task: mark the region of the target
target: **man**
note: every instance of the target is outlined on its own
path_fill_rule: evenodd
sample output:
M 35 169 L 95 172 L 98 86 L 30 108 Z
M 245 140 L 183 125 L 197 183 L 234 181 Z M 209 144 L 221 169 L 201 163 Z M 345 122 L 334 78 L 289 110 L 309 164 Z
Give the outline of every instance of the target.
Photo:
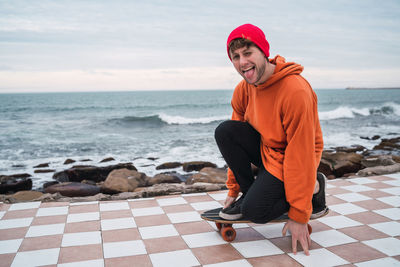
M 317 111 L 317 97 L 308 82 L 300 74 L 304 67 L 294 63 L 286 63 L 284 58 L 279 56 L 269 61 L 269 44 L 262 30 L 250 23 L 238 27 L 228 36 L 227 47 L 228 55 L 237 71 L 244 79 L 235 88 L 231 103 L 233 109 L 232 120 L 221 123 L 215 131 L 216 142 L 229 168 L 228 173 L 227 186 L 229 190 L 224 207 L 219 216 L 229 220 L 235 220 L 243 217 L 257 223 L 267 223 L 288 211 L 289 219 L 282 231 L 285 236 L 287 229 L 292 233 L 292 252 L 297 253 L 297 242 L 298 240 L 307 255 L 311 241 L 307 227 L 307 223 L 312 216 L 320 216 L 328 211 L 325 202 L 325 177 L 317 172 L 323 148 L 322 134 Z M 260 168 L 255 180 L 251 168 L 251 163 Z M 236 200 L 241 191 L 241 197 Z

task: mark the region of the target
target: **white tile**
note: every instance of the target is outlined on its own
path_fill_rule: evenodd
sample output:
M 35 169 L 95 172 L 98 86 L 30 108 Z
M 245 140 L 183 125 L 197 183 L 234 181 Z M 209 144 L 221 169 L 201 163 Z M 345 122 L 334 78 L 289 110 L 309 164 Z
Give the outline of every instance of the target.
M 368 178 L 362 177 L 358 178 L 349 178 L 348 180 L 352 182 L 352 183 L 359 184 L 363 184 L 376 183 L 376 181 Z
M 200 264 L 197 259 L 190 250 L 186 249 L 188 250 L 181 250 L 169 252 L 152 254 L 149 255 L 151 260 L 154 267 L 180 267 L 195 266 L 199 266 Z
M 173 225 L 171 224 L 167 224 L 169 225 L 164 225 L 145 227 L 139 227 L 139 231 L 142 237 L 142 239 L 146 239 L 157 238 L 173 236 L 177 236 L 179 235 L 177 231 Z
M 395 196 L 399 196 L 400 194 L 400 187 L 393 187 L 391 188 L 379 189 L 379 190 L 389 194 L 391 194 Z
M 328 182 L 326 185 L 327 190 L 328 189 L 332 188 L 336 188 L 336 186 Z
M 219 263 L 213 264 L 203 265 L 203 267 L 250 267 L 252 266 L 247 260 L 243 259 L 242 260 L 238 260 L 226 262 Z
M 153 200 L 156 198 L 151 197 L 153 198 L 144 198 L 130 199 L 126 200 L 129 202 L 137 202 L 144 201 Z
M 22 210 L 29 209 L 36 209 L 40 207 L 41 202 L 27 202 L 23 203 L 17 203 L 13 204 L 9 207 L 8 211 Z
M 399 236 L 400 234 L 400 223 L 398 222 L 393 221 L 389 222 L 385 222 L 373 224 L 370 224 L 369 226 L 390 236 L 394 236 L 392 237 Z
M 0 230 L 3 229 L 7 229 L 16 228 L 25 227 L 29 226 L 32 222 L 33 218 L 22 218 L 18 219 L 14 219 L 2 220 L 0 222 Z
M 90 260 L 86 261 L 74 262 L 62 264 L 58 264 L 57 267 L 104 267 L 104 260 L 102 259 L 99 259 L 95 260 Z
M 335 229 L 339 229 L 348 227 L 359 226 L 363 224 L 361 223 L 356 221 L 341 215 L 339 216 L 335 216 L 319 218 L 318 221 L 319 221 Z
M 211 196 L 214 200 L 218 201 L 223 200 L 225 200 L 227 196 L 227 192 L 223 192 L 225 193 L 221 193 L 209 194 L 210 198 Z
M 344 194 L 338 194 L 334 196 L 345 201 L 350 202 L 355 202 L 360 201 L 369 200 L 372 198 L 356 193 L 348 193 Z
M 64 206 L 60 207 L 55 207 L 43 208 L 39 208 L 37 213 L 36 216 L 38 217 L 45 216 L 49 216 L 64 215 L 68 214 L 68 206 Z
M 23 240 L 24 239 L 14 239 L 12 240 L 6 240 L 0 241 L 0 254 L 12 253 L 16 253 L 18 250 Z
M 182 197 L 177 197 L 173 198 L 168 198 L 158 199 L 156 200 L 160 206 L 169 206 L 174 205 L 187 204 L 187 201 Z
M 186 194 L 181 194 L 182 197 L 187 197 L 200 196 L 204 196 L 208 194 L 206 193 L 190 193 Z
M 268 238 L 273 238 L 282 237 L 282 230 L 285 223 L 270 223 L 272 224 L 267 224 L 259 226 L 255 226 L 253 227 L 254 229 L 265 237 Z
M 94 232 L 90 232 L 72 233 L 64 234 L 63 237 L 61 247 L 77 246 L 93 244 L 100 244 L 102 241 L 101 236 L 101 232 L 99 231 L 92 231 Z
M 209 210 L 222 207 L 222 206 L 219 202 L 215 201 L 207 201 L 203 202 L 198 202 L 189 204 L 194 208 L 194 209 L 198 211 L 203 210 Z
M 77 206 L 88 205 L 92 205 L 97 204 L 100 202 L 98 201 L 88 201 L 84 202 L 78 202 L 70 203 L 70 206 Z
M 171 213 L 167 214 L 167 215 L 172 223 L 180 223 L 189 222 L 200 221 L 202 220 L 199 214 L 195 211 L 191 212 L 187 212 Z
M 284 252 L 268 240 L 260 240 L 256 241 L 252 241 L 235 243 L 230 244 L 244 256 L 242 257 L 248 258 L 266 256 L 274 255 L 283 254 Z
M 11 267 L 20 267 L 39 266 L 57 264 L 58 259 L 60 250 L 60 248 L 53 248 L 51 249 L 47 249 L 31 251 L 22 252 L 18 252 L 15 257 Z
M 62 224 L 53 224 L 45 225 L 31 226 L 28 230 L 26 237 L 35 237 L 51 235 L 63 234 L 64 233 L 64 229 L 65 223 L 60 223 Z
M 393 258 L 388 257 L 386 258 L 382 258 L 365 262 L 355 263 L 355 266 L 360 267 L 391 267 L 400 266 L 400 262 Z
M 88 221 L 96 221 L 100 219 L 100 215 L 99 212 L 89 212 L 87 213 L 81 213 L 69 214 L 67 217 L 67 223 L 81 222 Z
M 372 211 L 374 212 L 381 215 L 386 217 L 392 220 L 400 220 L 400 208 L 389 208 L 387 209 L 376 210 Z
M 349 262 L 329 251 L 323 248 L 321 249 L 310 250 L 310 256 L 306 256 L 303 252 L 297 253 L 295 256 L 293 253 L 289 253 L 288 255 L 298 262 L 304 266 L 311 267 L 326 267 L 342 265 L 348 264 Z
M 130 217 L 126 217 L 128 218 L 123 218 L 109 219 L 101 220 L 101 229 L 104 230 L 114 230 L 119 229 L 136 228 L 136 224 L 134 218 Z
M 112 211 L 121 210 L 125 210 L 129 209 L 129 206 L 127 202 L 108 202 L 106 203 L 100 203 L 100 211 Z
M 327 231 L 322 231 L 314 233 L 311 234 L 311 239 L 320 245 L 324 247 L 328 247 L 345 244 L 354 242 L 358 241 L 336 230 L 329 230 Z
M 147 208 L 135 208 L 131 210 L 132 213 L 134 217 L 146 216 L 157 215 L 164 214 L 164 210 L 160 207 L 151 207 Z
M 396 179 L 400 179 L 400 172 L 396 173 L 390 174 L 385 174 L 385 176 Z
M 114 242 L 107 243 L 103 243 L 104 258 L 111 258 L 129 256 L 147 254 L 147 252 L 145 248 L 145 246 L 142 240 L 136 240 L 132 241 Z
M 399 187 L 400 187 L 400 179 L 398 180 L 384 181 L 382 182 L 384 183 L 392 186 Z
M 201 247 L 218 245 L 227 243 L 226 241 L 222 239 L 221 235 L 217 232 L 207 232 L 205 233 L 200 233 L 196 234 L 184 235 L 182 237 L 187 244 L 190 248 L 194 248 Z
M 340 188 L 342 188 L 349 191 L 355 192 L 359 192 L 375 190 L 376 189 L 367 186 L 361 185 L 352 185 L 350 186 L 344 186 Z
M 364 212 L 368 210 L 358 206 L 351 203 L 342 203 L 344 204 L 330 205 L 329 208 L 330 209 L 340 214 L 345 215 L 351 214 Z
M 394 207 L 400 207 L 400 196 L 391 196 L 387 197 L 377 198 L 377 200 L 378 200 Z
M 4 211 L 0 211 L 0 219 L 3 217 L 6 212 Z
M 389 256 L 395 256 L 400 255 L 400 240 L 396 238 L 390 237 L 388 238 L 378 239 L 366 241 L 361 242 Z

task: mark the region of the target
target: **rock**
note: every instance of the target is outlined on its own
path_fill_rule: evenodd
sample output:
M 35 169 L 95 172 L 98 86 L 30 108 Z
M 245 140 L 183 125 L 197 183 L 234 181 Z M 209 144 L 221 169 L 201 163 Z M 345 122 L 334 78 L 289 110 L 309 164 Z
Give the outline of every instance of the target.
M 358 145 L 353 145 L 349 147 L 337 147 L 334 149 L 338 152 L 344 152 L 348 153 L 355 152 L 360 152 L 365 150 L 366 148 L 364 146 Z
M 400 163 L 400 156 L 398 156 L 392 155 L 392 159 L 397 163 Z
M 216 191 L 224 189 L 226 189 L 225 185 L 221 185 L 208 183 L 202 183 L 198 182 L 188 186 L 187 187 L 185 190 L 185 193 L 192 193 L 201 192 Z
M 121 164 L 107 166 L 103 167 L 85 166 L 75 166 L 72 168 L 59 172 L 58 172 L 53 175 L 53 179 L 57 180 L 61 182 L 67 182 L 69 181 L 80 182 L 83 180 L 91 180 L 97 182 L 103 181 L 106 179 L 110 172 L 116 169 L 121 169 L 125 168 L 131 170 L 138 170 L 130 163 L 119 163 Z
M 109 174 L 102 187 L 102 191 L 106 193 L 132 192 L 139 186 L 146 186 L 148 177 L 143 173 L 137 172 L 136 170 L 122 169 L 117 169 L 119 170 L 114 170 Z
M 24 190 L 31 190 L 32 188 L 32 180 L 29 178 L 16 178 L 12 176 L 0 176 L 1 183 L 0 184 L 0 194 L 4 194 L 12 192 L 16 192 Z
M 336 179 L 336 176 L 332 174 L 333 175 L 329 175 L 328 174 L 327 179 L 330 180 Z
M 100 163 L 109 162 L 109 161 L 113 161 L 116 160 L 112 157 L 107 157 L 109 158 L 106 158 L 100 161 Z
M 49 163 L 43 163 L 38 165 L 37 165 L 32 168 L 40 168 L 49 167 Z
M 322 172 L 325 176 L 333 175 L 333 169 L 331 163 L 323 158 L 322 157 L 319 166 L 317 170 L 318 172 Z
M 77 162 L 75 160 L 71 159 L 66 159 L 63 164 L 66 165 L 71 164 Z
M 58 193 L 50 194 L 51 193 L 46 193 L 42 195 L 42 196 L 35 200 L 40 201 L 47 202 L 52 201 L 56 201 L 60 199 L 61 197 L 62 199 L 62 195 Z
M 81 183 L 92 185 L 96 185 L 96 182 L 89 180 L 82 180 Z
M 62 183 L 54 185 L 49 186 L 44 189 L 45 193 L 59 193 L 63 196 L 73 197 L 92 196 L 97 194 L 100 193 L 100 188 L 96 186 L 81 183 L 73 182 L 64 182 L 66 183 Z
M 153 157 L 149 157 L 146 159 L 154 161 L 160 158 Z
M 111 196 L 111 199 L 114 200 L 120 200 L 133 199 L 140 198 L 142 197 L 142 193 L 138 192 L 121 192 L 123 193 L 116 194 Z
M 378 135 L 374 135 L 374 136 L 370 138 L 371 137 L 360 136 L 361 139 L 372 140 L 376 140 L 380 138 L 380 136 Z
M 84 162 L 93 161 L 90 159 L 84 159 L 80 160 L 80 162 Z
M 384 139 L 382 139 L 380 144 L 376 145 L 373 149 L 373 150 L 390 151 L 390 154 L 398 156 L 400 156 L 400 137 L 396 137 L 398 138 Z M 382 154 L 384 154 L 383 152 Z
M 148 185 L 152 186 L 152 185 L 156 184 L 165 183 L 181 183 L 180 175 L 176 173 L 160 173 L 162 174 L 158 174 L 148 180 Z
M 339 152 L 335 153 L 323 151 L 322 155 L 322 159 L 326 160 L 324 162 L 329 164 L 330 165 L 332 169 L 332 173 L 337 177 L 342 177 L 344 174 L 349 173 L 357 173 L 361 168 L 361 161 L 363 157 L 362 155 L 355 153 L 351 153 Z
M 31 175 L 27 173 L 18 173 L 20 174 L 6 175 L 0 175 L 0 181 L 3 182 L 3 178 L 4 179 L 8 180 L 6 179 L 17 178 L 26 178 L 31 177 Z
M 36 191 L 27 191 L 23 190 L 25 191 L 21 191 L 9 196 L 19 201 L 31 201 L 40 198 L 43 194 L 42 192 Z
M 396 164 L 385 166 L 379 166 L 371 167 L 363 169 L 358 172 L 357 173 L 358 176 L 365 176 L 378 175 L 387 174 L 391 173 L 400 172 L 400 163 L 396 163 Z
M 167 162 L 157 166 L 156 169 L 156 170 L 165 169 L 169 169 L 176 168 L 182 166 L 182 163 L 178 162 Z
M 227 171 L 224 169 L 206 167 L 202 169 L 201 169 L 199 173 L 193 174 L 186 182 L 188 185 L 201 182 L 202 183 L 213 183 L 213 184 L 217 183 L 221 184 L 225 184 L 227 177 Z
M 27 166 L 23 164 L 22 164 L 16 164 L 11 166 L 14 168 L 23 168 Z
M 43 184 L 43 187 L 44 189 L 52 185 L 59 184 L 59 182 L 57 181 L 49 181 L 51 182 L 47 182 Z
M 183 163 L 183 170 L 187 172 L 195 171 L 199 171 L 204 168 L 206 167 L 210 167 L 215 168 L 217 167 L 217 165 L 213 163 L 204 161 L 193 161 L 191 162 L 187 162 Z
M 47 173 L 54 172 L 57 170 L 51 169 L 37 169 L 39 170 L 35 170 L 34 173 Z
M 392 158 L 392 156 L 388 155 L 381 155 L 379 156 L 367 157 L 361 160 L 361 164 L 365 167 L 386 166 L 391 165 L 392 165 L 396 163 Z

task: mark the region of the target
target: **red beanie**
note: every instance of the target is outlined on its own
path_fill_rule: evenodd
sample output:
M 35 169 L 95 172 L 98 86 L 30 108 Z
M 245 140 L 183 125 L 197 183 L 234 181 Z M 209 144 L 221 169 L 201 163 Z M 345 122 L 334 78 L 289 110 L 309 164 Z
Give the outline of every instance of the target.
M 230 56 L 229 49 L 229 45 L 232 40 L 240 38 L 248 39 L 249 40 L 256 44 L 260 50 L 264 53 L 266 57 L 269 57 L 269 44 L 267 40 L 266 39 L 265 35 L 261 29 L 251 24 L 245 24 L 238 27 L 231 32 L 228 38 L 227 43 L 227 47 L 228 57 L 232 60 Z

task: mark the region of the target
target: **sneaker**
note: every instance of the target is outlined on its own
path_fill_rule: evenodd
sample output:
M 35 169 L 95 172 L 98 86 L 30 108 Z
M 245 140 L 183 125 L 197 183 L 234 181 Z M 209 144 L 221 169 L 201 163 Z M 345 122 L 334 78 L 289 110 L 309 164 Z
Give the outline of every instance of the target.
M 244 197 L 243 194 L 239 199 L 226 208 L 221 210 L 219 213 L 219 216 L 224 219 L 227 220 L 238 220 L 242 218 L 243 216 L 241 212 L 241 205 L 243 201 Z
M 326 205 L 326 197 L 325 193 L 326 185 L 326 181 L 327 179 L 323 173 L 319 172 L 317 174 L 317 180 L 319 184 L 319 192 L 313 195 L 312 202 L 313 209 L 311 217 L 311 219 L 313 219 L 321 217 L 326 214 L 329 210 L 327 206 Z

